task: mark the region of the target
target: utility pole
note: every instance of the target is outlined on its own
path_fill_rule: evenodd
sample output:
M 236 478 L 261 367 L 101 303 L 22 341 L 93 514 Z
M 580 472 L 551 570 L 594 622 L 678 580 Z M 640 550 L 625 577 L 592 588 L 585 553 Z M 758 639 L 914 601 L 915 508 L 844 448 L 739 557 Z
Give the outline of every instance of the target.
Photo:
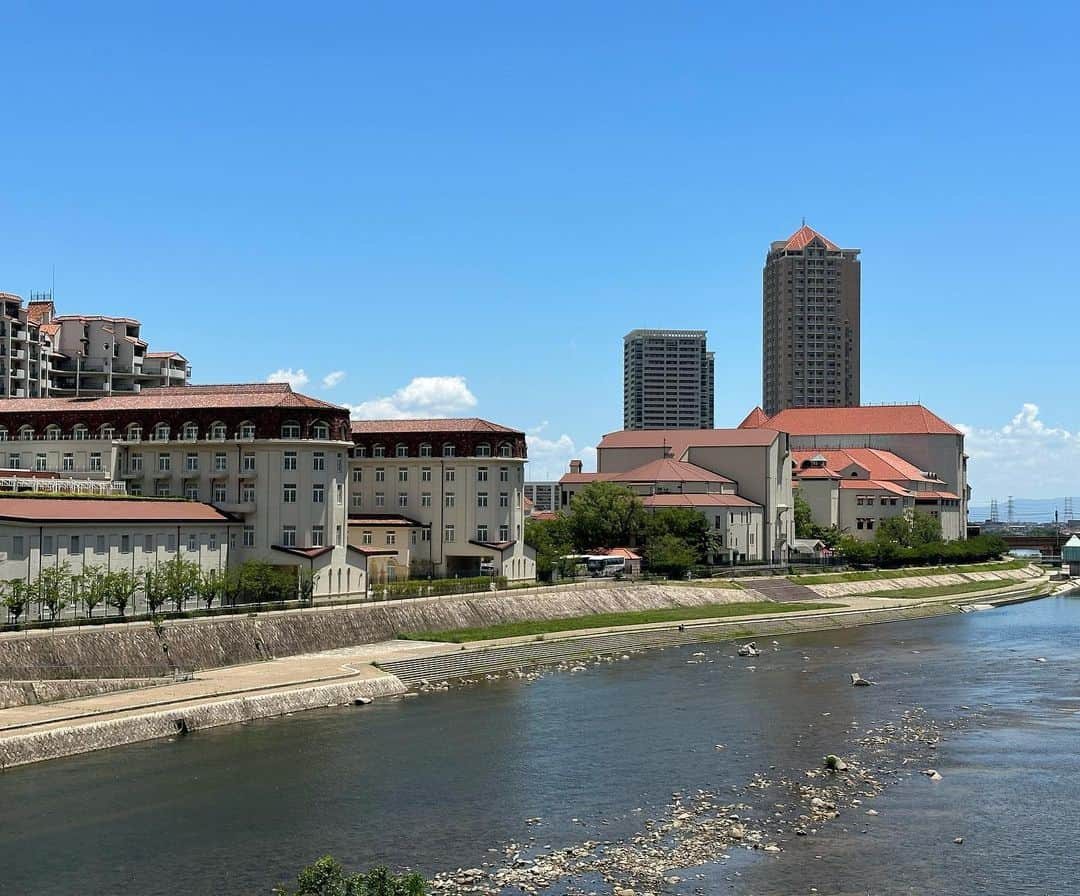
M 1014 522 L 1014 501 L 1013 496 L 1009 495 L 1007 499 L 1007 523 L 1011 526 Z

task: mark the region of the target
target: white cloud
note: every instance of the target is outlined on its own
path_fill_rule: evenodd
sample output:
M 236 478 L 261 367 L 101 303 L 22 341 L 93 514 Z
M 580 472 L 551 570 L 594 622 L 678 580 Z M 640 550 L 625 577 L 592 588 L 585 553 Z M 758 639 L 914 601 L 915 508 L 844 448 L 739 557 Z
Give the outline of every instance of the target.
M 280 368 L 267 376 L 267 383 L 288 383 L 295 390 L 301 389 L 309 383 L 310 379 L 306 373 L 302 368 L 294 371 L 292 368 Z
M 544 421 L 537 426 L 530 429 L 526 434 L 528 454 L 527 479 L 532 480 L 556 480 L 566 473 L 570 459 L 582 459 L 586 471 L 595 470 L 596 456 L 595 446 L 579 445 L 565 432 L 554 438 L 547 438 L 542 434 L 549 426 L 548 421 Z
M 1080 467 L 1080 433 L 1048 425 L 1039 416 L 1040 410 L 1038 404 L 1027 402 L 1009 422 L 997 429 L 958 424 L 958 428 L 965 434 L 965 449 L 970 456 L 968 478 L 973 490 L 972 505 L 986 505 L 991 498 L 1003 499 L 1010 495 L 1029 497 L 1049 497 L 1075 494 L 1077 490 L 1077 471 Z
M 330 389 L 341 383 L 346 378 L 346 373 L 341 370 L 336 370 L 329 373 L 322 378 L 322 384 L 324 388 Z
M 353 417 L 359 419 L 400 419 L 414 417 L 444 417 L 468 412 L 477 405 L 477 399 L 469 389 L 464 378 L 460 376 L 435 376 L 431 377 L 415 377 L 406 385 L 389 396 L 379 397 L 350 406 Z

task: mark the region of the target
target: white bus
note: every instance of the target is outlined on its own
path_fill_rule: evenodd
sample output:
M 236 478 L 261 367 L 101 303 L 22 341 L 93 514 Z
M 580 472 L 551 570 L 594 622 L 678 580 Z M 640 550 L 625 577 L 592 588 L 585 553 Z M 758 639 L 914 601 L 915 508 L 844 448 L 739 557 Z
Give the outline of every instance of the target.
M 625 559 L 617 556 L 600 555 L 587 557 L 586 567 L 591 577 L 610 577 L 622 575 L 625 570 Z

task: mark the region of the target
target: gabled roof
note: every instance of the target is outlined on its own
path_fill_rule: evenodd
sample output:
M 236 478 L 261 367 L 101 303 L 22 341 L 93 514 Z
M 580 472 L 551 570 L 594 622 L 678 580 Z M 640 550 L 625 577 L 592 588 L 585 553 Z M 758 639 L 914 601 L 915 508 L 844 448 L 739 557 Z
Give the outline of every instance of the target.
M 840 250 L 840 247 L 809 226 L 804 224 L 788 239 L 784 247 L 785 249 L 795 251 L 803 249 L 815 239 L 820 240 L 828 250 Z
M 935 477 L 931 477 L 915 466 L 892 452 L 878 449 L 860 448 L 844 449 L 802 449 L 792 451 L 796 478 L 814 478 L 813 474 L 821 468 L 809 467 L 803 468 L 802 463 L 820 458 L 825 461 L 825 468 L 830 471 L 842 471 L 854 465 L 866 471 L 870 479 L 890 481 L 942 482 Z
M 808 435 L 939 434 L 961 435 L 959 430 L 920 404 L 905 405 L 811 408 L 790 408 L 779 412 L 767 420 L 767 428 L 785 432 L 793 436 Z M 742 425 L 747 428 L 754 428 L 749 416 Z
M 691 463 L 665 458 L 661 458 L 628 471 L 611 475 L 607 478 L 616 482 L 697 482 L 732 483 L 731 479 Z
M 366 434 L 390 435 L 396 433 L 446 433 L 477 432 L 512 435 L 524 435 L 521 431 L 502 426 L 480 418 L 424 418 L 410 419 L 356 420 L 352 421 L 352 430 L 353 435 Z
M 869 479 L 842 479 L 839 483 L 840 489 L 854 489 L 862 491 L 883 491 L 910 498 L 914 493 L 892 482 Z
M 738 429 L 623 430 L 605 434 L 598 445 L 597 449 L 654 448 L 661 452 L 666 448 L 669 455 L 679 460 L 690 447 L 755 447 L 772 445 L 779 433 L 773 428 L 759 427 Z
M 358 513 L 348 515 L 349 524 L 357 526 L 384 527 L 416 527 L 423 528 L 424 524 L 405 516 L 394 514 L 372 514 Z
M 760 406 L 756 406 L 743 420 L 739 425 L 739 429 L 754 428 L 760 428 L 768 425 L 768 417 Z
M 946 491 L 913 491 L 916 501 L 923 500 L 937 500 L 941 499 L 954 500 L 959 500 L 959 496 L 954 493 Z
M 333 550 L 333 546 L 307 547 L 301 547 L 278 545 L 270 545 L 273 550 L 308 559 L 315 559 Z
M 208 504 L 190 501 L 111 498 L 107 499 L 79 498 L 25 497 L 0 497 L 0 520 L 36 523 L 97 523 L 108 524 L 127 523 L 150 524 L 224 524 L 234 521 L 231 517 Z
M 748 507 L 760 507 L 761 505 L 735 494 L 667 494 L 644 496 L 641 502 L 647 507 L 692 507 L 719 506 Z

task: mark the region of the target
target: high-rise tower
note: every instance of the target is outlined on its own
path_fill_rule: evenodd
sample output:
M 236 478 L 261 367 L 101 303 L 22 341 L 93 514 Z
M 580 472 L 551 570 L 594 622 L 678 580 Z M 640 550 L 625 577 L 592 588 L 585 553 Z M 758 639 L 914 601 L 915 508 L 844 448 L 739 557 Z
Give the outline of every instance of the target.
M 624 429 L 712 429 L 714 424 L 714 355 L 706 349 L 706 331 L 692 330 L 653 330 L 637 329 L 624 336 Z
M 763 273 L 763 409 L 769 417 L 789 407 L 859 406 L 860 400 L 860 249 L 843 249 L 805 224 L 788 239 L 771 243 Z

